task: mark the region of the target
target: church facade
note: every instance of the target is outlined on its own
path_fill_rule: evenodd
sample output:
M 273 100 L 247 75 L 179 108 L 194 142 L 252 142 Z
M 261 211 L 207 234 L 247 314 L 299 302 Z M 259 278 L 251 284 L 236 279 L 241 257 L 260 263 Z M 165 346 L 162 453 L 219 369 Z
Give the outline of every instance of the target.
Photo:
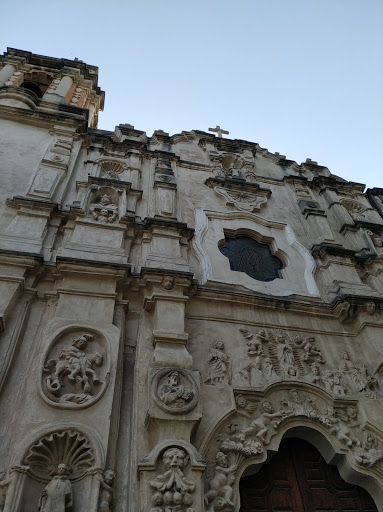
M 350 487 L 357 485 L 372 498 L 377 510 L 383 510 L 383 190 L 349 182 L 308 158 L 302 165 L 253 143 L 196 130 L 173 135 L 157 129 L 151 136 L 124 123 L 111 132 L 97 129 L 97 113 L 103 108 L 104 94 L 98 85 L 98 69 L 82 62 L 42 56 L 10 48 L 0 59 L 1 178 L 0 199 L 0 512 L 113 512 L 234 512 L 245 509 L 240 483 L 257 475 L 290 438 L 311 444 Z M 259 492 L 249 510 L 275 510 L 270 490 Z M 284 510 L 298 510 L 288 490 Z M 322 499 L 318 488 L 311 499 Z

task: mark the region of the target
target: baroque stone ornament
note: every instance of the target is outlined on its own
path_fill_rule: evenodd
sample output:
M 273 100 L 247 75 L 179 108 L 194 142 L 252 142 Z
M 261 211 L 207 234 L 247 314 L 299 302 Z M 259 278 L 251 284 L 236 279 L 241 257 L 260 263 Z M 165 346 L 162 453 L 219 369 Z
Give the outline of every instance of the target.
M 225 353 L 225 349 L 223 341 L 216 341 L 209 350 L 208 357 L 208 376 L 204 383 L 214 385 L 221 385 L 227 383 L 228 376 L 228 372 L 229 356 Z
M 75 480 L 83 477 L 95 464 L 95 460 L 91 444 L 86 436 L 74 430 L 64 430 L 60 432 L 54 432 L 43 437 L 30 447 L 24 459 L 24 464 L 29 467 L 29 471 L 36 479 L 44 481 L 50 480 L 55 473 L 59 465 L 62 464 L 69 468 L 71 480 Z
M 339 368 L 329 368 L 314 336 L 304 336 L 298 335 L 292 336 L 285 332 L 260 329 L 257 333 L 244 328 L 240 328 L 239 330 L 246 342 L 246 354 L 248 358 L 248 363 L 243 365 L 243 357 L 233 370 L 233 385 L 241 387 L 263 388 L 277 380 L 306 381 L 325 390 L 336 397 L 347 397 L 363 395 L 369 398 L 374 398 L 380 388 L 379 379 L 372 374 L 366 365 L 360 365 L 351 360 L 349 353 L 345 351 L 341 353 Z
M 186 476 L 183 471 L 189 462 L 189 458 L 187 454 L 183 449 L 176 447 L 170 447 L 163 452 L 162 459 L 164 473 L 160 474 L 154 479 L 150 481 L 150 485 L 153 490 L 152 501 L 153 507 L 150 512 L 192 512 L 193 496 L 196 486 L 195 482 Z
M 267 194 L 260 192 L 252 192 L 244 190 L 227 188 L 216 186 L 214 189 L 216 193 L 224 197 L 228 206 L 232 206 L 239 211 L 256 212 L 260 211 L 261 207 L 266 204 L 268 198 Z
M 100 489 L 99 512 L 111 512 L 111 506 L 113 498 L 113 485 L 115 474 L 112 470 L 106 470 L 104 473 L 100 483 Z
M 99 395 L 107 382 L 102 373 L 105 374 L 105 356 L 101 341 L 88 331 L 72 338 L 70 345 L 62 341 L 55 344 L 55 350 L 51 350 L 44 365 L 43 392 L 51 402 L 65 406 L 82 406 L 87 405 Z M 65 341 L 69 337 L 64 337 Z M 90 348 L 94 347 L 95 351 Z
M 367 433 L 363 442 L 361 438 L 361 423 L 358 417 L 358 410 L 350 401 L 347 405 L 343 399 L 339 405 L 319 395 L 312 395 L 297 388 L 283 389 L 258 401 L 258 406 L 250 419 L 241 412 L 248 407 L 248 401 L 241 393 L 235 396 L 238 413 L 238 424 L 232 422 L 222 427 L 216 439 L 218 447 L 213 442 L 212 447 L 214 462 L 209 464 L 210 469 L 206 473 L 207 483 L 205 497 L 205 508 L 206 512 L 232 511 L 237 508 L 234 484 L 237 478 L 237 471 L 246 459 L 265 460 L 265 452 L 273 437 L 279 434 L 281 428 L 285 429 L 288 422 L 295 426 L 299 418 L 299 424 L 317 424 L 317 429 L 330 436 L 339 447 L 340 451 L 349 451 L 354 462 L 361 467 L 371 467 L 383 460 L 383 452 L 377 440 L 371 433 Z
M 90 209 L 90 213 L 94 219 L 100 223 L 114 223 L 118 216 L 118 208 L 111 200 L 108 194 L 104 194 L 99 198 L 99 202 L 91 204 Z
M 157 405 L 164 411 L 174 414 L 179 414 L 188 412 L 196 406 L 198 401 L 198 386 L 193 376 L 187 370 L 175 369 L 168 369 L 162 369 L 153 376 L 151 389 L 152 395 Z
M 71 483 L 68 477 L 69 469 L 65 464 L 59 464 L 57 468 L 57 473 L 47 485 L 42 492 L 39 500 L 38 509 L 41 512 L 61 512 L 70 511 L 72 507 L 72 488 Z

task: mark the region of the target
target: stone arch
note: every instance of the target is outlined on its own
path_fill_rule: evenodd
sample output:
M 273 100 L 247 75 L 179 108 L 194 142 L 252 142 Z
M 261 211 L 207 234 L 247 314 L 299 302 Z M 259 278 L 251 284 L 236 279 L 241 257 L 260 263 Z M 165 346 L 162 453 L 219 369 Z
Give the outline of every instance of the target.
M 205 475 L 205 510 L 209 512 L 225 511 L 236 512 L 239 508 L 239 480 L 246 469 L 251 466 L 257 471 L 272 453 L 277 453 L 282 437 L 296 437 L 306 440 L 315 446 L 328 463 L 336 464 L 343 479 L 347 482 L 360 485 L 368 491 L 383 511 L 383 453 L 382 432 L 367 422 L 363 424 L 356 400 L 335 399 L 325 392 L 305 384 L 283 382 L 272 386 L 264 392 L 254 392 L 252 405 L 249 397 L 250 407 L 246 410 L 237 409 L 222 418 L 215 428 L 210 431 L 209 439 L 205 439 L 202 452 L 208 460 L 208 466 Z

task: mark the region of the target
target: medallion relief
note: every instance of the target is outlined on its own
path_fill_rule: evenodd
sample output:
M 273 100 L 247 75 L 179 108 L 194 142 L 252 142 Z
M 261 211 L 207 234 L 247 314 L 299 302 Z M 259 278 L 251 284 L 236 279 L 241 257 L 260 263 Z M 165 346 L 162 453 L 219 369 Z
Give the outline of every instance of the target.
M 52 343 L 47 355 L 43 368 L 42 387 L 43 396 L 53 405 L 64 407 L 85 407 L 89 405 L 101 396 L 109 380 L 108 365 L 109 365 L 105 341 L 100 335 L 88 332 L 75 331 L 64 335 Z
M 186 413 L 195 408 L 198 402 L 198 386 L 192 374 L 186 370 L 165 368 L 154 374 L 152 381 L 151 390 L 152 396 L 156 404 L 164 411 L 174 414 Z

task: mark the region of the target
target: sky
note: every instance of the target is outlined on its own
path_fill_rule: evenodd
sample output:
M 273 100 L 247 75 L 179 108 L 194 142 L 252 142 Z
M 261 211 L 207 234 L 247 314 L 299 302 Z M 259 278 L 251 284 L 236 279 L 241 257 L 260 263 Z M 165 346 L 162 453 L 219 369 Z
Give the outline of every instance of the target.
M 53 0 L 0 0 L 0 54 L 12 47 L 54 57 L 75 58 L 99 67 L 99 85 L 106 92 L 105 107 L 99 118 L 99 128 L 109 130 L 121 123 L 129 123 L 151 135 L 157 128 L 172 134 L 195 129 L 205 131 L 218 125 L 230 132 L 226 137 L 247 140 L 300 163 L 309 158 L 329 168 L 331 172 L 348 180 L 365 184 L 370 188 L 383 186 L 383 0 Z

